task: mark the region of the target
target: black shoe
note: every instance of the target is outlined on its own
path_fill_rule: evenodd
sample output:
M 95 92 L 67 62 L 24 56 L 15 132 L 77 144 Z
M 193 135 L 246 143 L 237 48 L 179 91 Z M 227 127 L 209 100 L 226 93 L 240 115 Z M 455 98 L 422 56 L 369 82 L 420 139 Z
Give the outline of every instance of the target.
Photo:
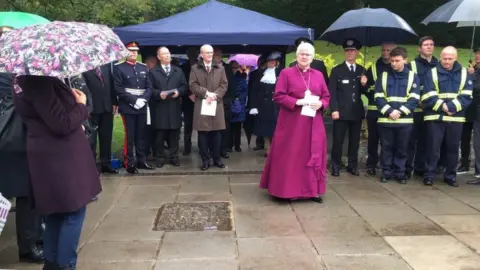
M 407 184 L 407 180 L 405 179 L 399 179 L 396 181 L 400 184 Z
M 319 196 L 320 197 L 315 197 L 311 199 L 313 201 L 319 203 L 323 203 L 323 199 Z
M 130 174 L 137 174 L 139 173 L 138 169 L 134 166 L 130 166 L 132 167 L 129 167 L 125 170 Z
M 376 174 L 376 169 L 374 168 L 368 168 L 367 170 L 367 174 L 371 176 L 375 176 Z
M 383 177 L 382 177 L 380 181 L 380 182 L 384 183 L 388 183 L 390 179 L 391 178 Z
M 424 179 L 423 184 L 424 182 L 424 185 L 428 186 L 432 186 L 433 184 L 433 180 L 429 179 Z
M 255 151 L 262 150 L 265 148 L 262 146 L 255 146 L 253 149 Z
M 210 165 L 207 163 L 203 163 L 203 164 L 200 169 L 203 171 L 205 171 L 209 169 Z
M 226 151 L 225 153 L 221 153 L 221 157 L 225 159 L 228 159 L 230 157 L 228 153 Z
M 218 167 L 219 168 L 225 168 L 225 164 L 224 166 L 223 162 L 219 161 L 220 162 L 214 162 L 214 166 Z
M 238 152 L 242 152 L 242 150 L 240 146 L 236 146 L 238 147 L 235 147 L 235 151 Z
M 186 156 L 190 155 L 191 151 L 189 150 L 187 151 L 186 149 L 182 154 L 184 155 L 182 156 Z
M 356 168 L 347 168 L 347 172 L 354 176 L 359 176 L 360 174 Z
M 174 160 L 170 161 L 170 164 L 175 167 L 179 167 L 180 165 L 179 161 L 177 160 Z
M 444 182 L 448 185 L 452 187 L 459 187 L 459 185 L 456 180 L 457 179 L 453 179 L 451 180 L 444 180 Z
M 467 181 L 467 184 L 472 185 L 480 185 L 480 180 L 479 179 L 475 180 Z
M 138 164 L 138 168 L 142 169 L 151 170 L 155 170 L 155 167 L 150 165 L 146 162 L 142 163 L 140 163 Z
M 97 195 L 96 197 L 95 195 L 93 198 L 92 196 L 91 202 L 97 201 L 98 199 Z
M 157 168 L 161 168 L 165 165 L 164 164 L 163 162 L 159 163 L 156 163 L 155 166 Z
M 29 263 L 44 263 L 44 254 L 43 249 L 35 245 L 31 247 L 27 253 L 19 254 L 19 260 L 20 262 Z
M 120 172 L 116 169 L 114 169 L 108 166 L 103 166 L 101 169 L 101 173 L 113 174 L 117 174 Z
M 337 168 L 332 168 L 331 171 L 331 175 L 334 177 L 339 177 L 340 175 L 339 169 Z
M 469 170 L 468 166 L 465 166 L 461 165 L 457 168 L 456 172 L 458 175 L 465 174 L 469 172 Z

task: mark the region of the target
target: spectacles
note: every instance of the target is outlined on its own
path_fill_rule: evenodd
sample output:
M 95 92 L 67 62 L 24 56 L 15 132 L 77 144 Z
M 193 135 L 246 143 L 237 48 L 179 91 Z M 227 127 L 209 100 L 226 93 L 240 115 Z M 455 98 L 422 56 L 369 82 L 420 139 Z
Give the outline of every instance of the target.
M 298 54 L 303 57 L 311 57 L 312 55 L 313 54 L 303 53 Z

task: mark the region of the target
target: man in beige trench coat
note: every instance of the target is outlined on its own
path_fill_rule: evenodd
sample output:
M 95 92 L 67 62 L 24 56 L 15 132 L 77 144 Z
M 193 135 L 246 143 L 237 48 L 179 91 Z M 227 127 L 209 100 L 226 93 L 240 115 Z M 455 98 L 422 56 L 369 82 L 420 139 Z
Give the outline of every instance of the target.
M 213 47 L 209 45 L 203 45 L 200 50 L 201 57 L 198 63 L 192 66 L 190 74 L 189 83 L 190 90 L 196 97 L 194 108 L 193 129 L 198 131 L 199 150 L 202 161 L 202 165 L 201 170 L 208 170 L 210 166 L 210 151 L 213 157 L 214 165 L 220 168 L 225 167 L 221 159 L 221 135 L 220 131 L 226 129 L 224 114 L 223 98 L 226 92 L 228 84 L 224 67 L 216 64 L 212 62 L 213 56 Z M 205 98 L 208 104 L 216 100 L 217 103 L 215 116 L 201 115 L 202 103 Z

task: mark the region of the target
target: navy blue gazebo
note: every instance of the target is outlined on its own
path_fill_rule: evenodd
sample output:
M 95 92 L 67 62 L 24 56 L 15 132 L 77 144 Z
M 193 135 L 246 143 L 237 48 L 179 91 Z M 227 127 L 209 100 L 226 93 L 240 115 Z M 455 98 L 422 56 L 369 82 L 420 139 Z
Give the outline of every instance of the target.
M 181 46 L 209 44 L 214 45 L 268 45 L 272 46 L 285 45 L 293 45 L 295 40 L 300 37 L 315 38 L 313 29 L 305 28 L 252 11 L 212 0 L 208 2 L 184 12 L 166 18 L 136 25 L 114 28 L 114 32 L 125 42 L 135 40 L 139 42 L 141 46 Z

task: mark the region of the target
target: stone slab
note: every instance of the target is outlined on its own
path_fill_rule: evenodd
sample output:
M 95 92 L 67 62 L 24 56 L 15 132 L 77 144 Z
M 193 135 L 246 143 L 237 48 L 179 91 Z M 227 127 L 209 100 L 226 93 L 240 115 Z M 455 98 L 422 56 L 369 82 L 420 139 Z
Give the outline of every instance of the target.
M 480 253 L 480 215 L 441 215 L 437 216 L 430 216 L 429 218 L 450 233 L 456 238 L 473 249 Z
M 116 262 L 142 262 L 151 261 L 156 259 L 156 254 L 160 244 L 160 241 L 126 241 L 122 242 L 95 242 L 87 243 L 80 252 L 79 257 L 79 261 L 84 262 L 101 262 L 105 263 Z
M 174 202 L 178 191 L 178 186 L 129 186 L 122 197 L 118 202 L 117 206 L 123 208 L 133 208 L 137 209 L 142 208 L 159 208 L 163 203 L 168 202 Z
M 480 256 L 463 245 L 450 235 L 444 236 L 407 236 L 395 237 L 391 236 L 385 237 L 386 241 L 415 269 L 430 270 L 445 270 L 456 269 L 469 270 L 480 269 Z
M 207 258 L 221 258 L 234 259 L 236 255 L 236 242 L 233 232 L 183 232 L 179 233 L 173 232 L 167 232 L 164 239 L 160 250 L 159 257 L 160 260 L 173 259 L 200 258 L 206 259 Z
M 380 255 L 368 255 L 350 256 L 346 256 L 326 255 L 321 257 L 322 258 L 328 269 L 335 270 L 368 270 L 408 270 L 412 269 L 402 259 L 396 256 Z
M 353 205 L 354 204 L 382 203 L 397 203 L 401 202 L 397 198 L 387 191 L 380 185 L 376 183 L 357 183 L 336 184 L 331 186 L 339 195 L 349 203 Z
M 158 261 L 154 270 L 238 270 L 238 264 L 237 260 L 223 259 L 181 259 L 179 260 Z
M 230 193 L 230 189 L 228 180 L 228 176 L 189 176 L 181 179 L 181 185 L 179 193 L 181 194 L 188 193 L 193 193 L 197 194 L 204 193 Z

